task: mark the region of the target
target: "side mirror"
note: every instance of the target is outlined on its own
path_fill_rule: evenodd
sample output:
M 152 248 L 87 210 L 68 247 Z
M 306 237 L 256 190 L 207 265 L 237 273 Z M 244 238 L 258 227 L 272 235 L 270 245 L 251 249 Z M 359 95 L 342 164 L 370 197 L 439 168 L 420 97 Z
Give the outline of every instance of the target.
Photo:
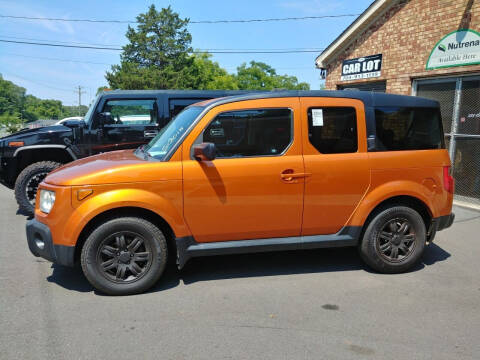
M 110 112 L 101 112 L 103 113 L 99 113 L 97 118 L 98 120 L 98 125 L 101 126 L 105 125 L 106 124 L 112 123 L 112 117 Z
M 79 128 L 84 128 L 86 125 L 84 121 L 82 120 L 67 120 L 63 122 L 62 125 L 68 127 L 72 129 Z
M 216 148 L 215 144 L 211 143 L 202 143 L 200 144 L 193 145 L 194 157 L 197 161 L 211 161 L 215 159 L 216 153 Z

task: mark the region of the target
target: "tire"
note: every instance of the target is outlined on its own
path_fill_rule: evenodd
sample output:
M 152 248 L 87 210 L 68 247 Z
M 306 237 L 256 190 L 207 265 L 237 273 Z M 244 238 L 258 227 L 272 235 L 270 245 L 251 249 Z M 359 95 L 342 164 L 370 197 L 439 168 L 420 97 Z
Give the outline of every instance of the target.
M 16 200 L 20 210 L 23 214 L 32 216 L 34 214 L 35 204 L 35 199 L 38 186 L 49 173 L 63 164 L 51 161 L 43 161 L 34 163 L 28 166 L 21 171 L 16 180 L 14 190 Z
M 402 206 L 394 206 L 379 211 L 373 218 L 366 228 L 362 241 L 359 247 L 359 251 L 362 258 L 372 269 L 382 273 L 400 273 L 408 271 L 414 267 L 421 259 L 426 243 L 426 228 L 423 219 L 419 213 L 410 207 Z
M 81 267 L 87 279 L 96 290 L 109 295 L 130 295 L 144 292 L 153 286 L 160 278 L 164 272 L 168 257 L 166 238 L 158 227 L 145 219 L 134 217 L 123 217 L 106 221 L 93 230 L 86 240 L 81 253 Z

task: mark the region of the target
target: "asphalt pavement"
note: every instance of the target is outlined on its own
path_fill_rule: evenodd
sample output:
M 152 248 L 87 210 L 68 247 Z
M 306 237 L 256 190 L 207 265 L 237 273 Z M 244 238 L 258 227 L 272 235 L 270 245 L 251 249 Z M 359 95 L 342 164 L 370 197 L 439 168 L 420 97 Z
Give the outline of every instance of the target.
M 435 243 L 428 246 L 422 263 L 410 273 L 397 275 L 383 275 L 371 271 L 362 263 L 354 248 L 255 254 L 192 259 L 180 273 L 172 265 L 156 287 L 146 294 L 124 297 L 109 297 L 96 293 L 85 279 L 80 268 L 65 268 L 31 256 L 26 243 L 24 215 L 16 215 L 17 208 L 12 191 L 0 186 L 0 359 L 276 359 L 480 359 L 480 213 L 455 207 L 456 221 L 450 229 L 438 233 Z

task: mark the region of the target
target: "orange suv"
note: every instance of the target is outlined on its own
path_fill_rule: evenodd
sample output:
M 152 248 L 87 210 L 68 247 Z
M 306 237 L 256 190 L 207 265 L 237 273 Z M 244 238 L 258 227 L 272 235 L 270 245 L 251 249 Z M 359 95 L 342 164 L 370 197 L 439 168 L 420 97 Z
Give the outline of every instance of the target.
M 357 246 L 361 256 L 369 266 L 380 272 L 395 273 L 407 271 L 419 261 L 427 243 L 433 241 L 436 231 L 449 227 L 453 223 L 452 204 L 454 181 L 450 174 L 450 159 L 445 148 L 439 104 L 434 101 L 413 97 L 362 92 L 296 91 L 257 94 L 214 99 L 189 106 L 174 119 L 147 145 L 138 149 L 101 154 L 71 163 L 49 174 L 39 188 L 34 219 L 27 223 L 28 245 L 33 254 L 63 265 L 71 266 L 80 261 L 84 274 L 94 287 L 104 293 L 118 295 L 144 292 L 159 280 L 169 257 L 175 256 L 180 269 L 190 257 L 278 250 Z

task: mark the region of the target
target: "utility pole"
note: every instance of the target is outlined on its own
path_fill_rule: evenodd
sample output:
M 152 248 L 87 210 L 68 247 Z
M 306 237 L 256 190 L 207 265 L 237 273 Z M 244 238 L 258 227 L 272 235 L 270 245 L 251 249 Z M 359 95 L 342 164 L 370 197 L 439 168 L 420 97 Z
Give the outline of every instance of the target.
M 86 92 L 82 90 L 82 86 L 79 85 L 77 89 L 76 87 L 76 92 L 78 92 L 78 115 L 81 116 L 81 95 L 86 93 Z

